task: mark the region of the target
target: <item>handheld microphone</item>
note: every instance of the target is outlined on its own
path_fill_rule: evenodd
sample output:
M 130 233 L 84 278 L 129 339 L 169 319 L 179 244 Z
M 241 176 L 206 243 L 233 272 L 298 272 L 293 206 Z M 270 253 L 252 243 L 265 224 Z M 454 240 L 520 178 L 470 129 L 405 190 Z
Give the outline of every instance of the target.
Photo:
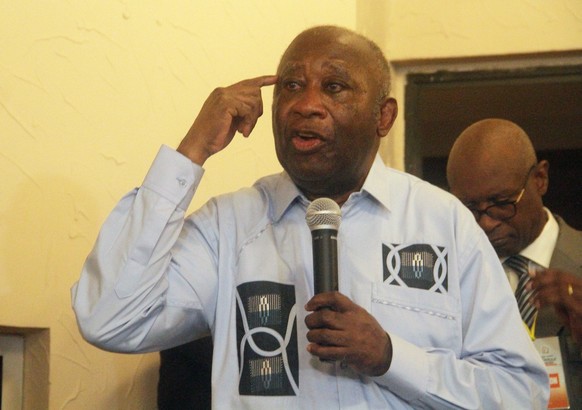
M 315 294 L 338 290 L 337 236 L 339 227 L 341 220 L 341 211 L 339 205 L 331 199 L 327 198 L 318 198 L 308 206 L 306 214 L 306 221 L 310 229 L 312 236 L 313 251 L 314 283 L 314 290 Z

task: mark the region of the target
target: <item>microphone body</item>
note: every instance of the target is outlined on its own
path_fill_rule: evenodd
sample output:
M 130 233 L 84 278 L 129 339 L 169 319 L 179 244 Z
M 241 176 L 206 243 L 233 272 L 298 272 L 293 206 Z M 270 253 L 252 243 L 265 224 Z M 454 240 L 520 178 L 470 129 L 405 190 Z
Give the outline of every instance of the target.
M 307 209 L 306 217 L 306 221 L 311 231 L 312 236 L 314 279 L 314 294 L 338 290 L 337 236 L 339 225 L 341 221 L 341 211 L 338 204 L 334 201 L 328 198 L 318 198 L 311 203 Z
M 338 290 L 338 274 L 337 251 L 337 230 L 331 229 L 317 229 L 312 231 L 313 260 L 314 274 L 314 290 L 315 294 Z

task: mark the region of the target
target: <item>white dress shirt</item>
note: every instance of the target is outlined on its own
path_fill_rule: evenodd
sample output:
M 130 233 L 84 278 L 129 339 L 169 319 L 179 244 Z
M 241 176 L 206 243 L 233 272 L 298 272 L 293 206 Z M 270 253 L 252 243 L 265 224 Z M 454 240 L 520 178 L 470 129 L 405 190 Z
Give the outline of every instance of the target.
M 159 350 L 186 342 L 212 332 L 214 343 L 212 382 L 214 409 L 397 409 L 426 408 L 541 409 L 546 407 L 549 393 L 546 370 L 523 328 L 516 304 L 496 254 L 469 211 L 451 195 L 415 177 L 387 168 L 377 157 L 361 191 L 351 195 L 342 208 L 342 221 L 338 236 L 339 291 L 370 312 L 391 337 L 394 358 L 387 373 L 378 377 L 365 377 L 335 363 L 321 362 L 306 351 L 305 303 L 313 296 L 312 240 L 304 215 L 309 203 L 285 173 L 262 178 L 252 187 L 214 198 L 186 219 L 184 215 L 203 173 L 202 169 L 168 147 L 162 147 L 142 186 L 123 198 L 108 218 L 71 294 L 81 333 L 91 343 L 109 351 L 142 352 Z
M 539 236 L 529 245 L 518 254 L 525 257 L 547 269 L 549 267 L 552 256 L 557 240 L 559 232 L 559 227 L 557 222 L 552 213 L 546 208 L 544 208 L 548 218 Z M 505 269 L 512 291 L 516 290 L 519 277 L 512 269 Z M 507 258 L 501 258 L 502 263 Z

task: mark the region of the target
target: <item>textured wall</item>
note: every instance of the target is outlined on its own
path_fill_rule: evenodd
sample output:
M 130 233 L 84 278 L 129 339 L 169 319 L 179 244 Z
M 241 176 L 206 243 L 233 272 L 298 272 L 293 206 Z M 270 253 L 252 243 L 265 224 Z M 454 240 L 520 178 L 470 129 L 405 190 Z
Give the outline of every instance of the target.
M 122 355 L 102 352 L 81 340 L 70 305 L 69 291 L 106 215 L 125 192 L 139 184 L 161 143 L 177 146 L 209 92 L 216 87 L 259 75 L 273 73 L 284 47 L 302 29 L 315 24 L 334 23 L 355 28 L 355 1 L 198 1 L 174 0 L 166 2 L 127 0 L 63 1 L 23 0 L 0 2 L 0 325 L 51 328 L 50 409 L 155 409 L 155 384 L 157 380 L 157 355 Z M 247 185 L 260 176 L 279 170 L 272 142 L 269 110 L 271 89 L 265 93 L 266 114 L 249 140 L 238 139 L 221 155 L 207 162 L 207 173 L 196 204 L 214 194 Z
M 386 49 L 393 59 L 401 60 L 512 54 L 519 53 L 538 53 L 542 51 L 561 51 L 575 49 L 582 50 L 582 2 L 578 0 L 449 0 L 434 2 L 423 0 L 390 0 L 389 31 Z

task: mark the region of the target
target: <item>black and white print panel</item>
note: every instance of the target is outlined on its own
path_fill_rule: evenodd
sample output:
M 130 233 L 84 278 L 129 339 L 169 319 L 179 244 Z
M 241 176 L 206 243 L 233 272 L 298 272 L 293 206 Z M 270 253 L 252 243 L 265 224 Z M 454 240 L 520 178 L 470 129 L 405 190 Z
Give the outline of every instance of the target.
M 266 281 L 257 281 L 240 284 L 237 288 L 237 331 L 239 370 L 239 394 L 244 395 L 273 396 L 289 396 L 298 394 L 299 381 L 295 290 L 293 285 L 282 284 Z
M 383 278 L 385 283 L 405 287 L 422 289 L 439 293 L 447 293 L 448 289 L 448 271 L 447 258 L 448 254 L 446 248 L 438 246 L 426 244 L 382 244 L 383 264 Z

